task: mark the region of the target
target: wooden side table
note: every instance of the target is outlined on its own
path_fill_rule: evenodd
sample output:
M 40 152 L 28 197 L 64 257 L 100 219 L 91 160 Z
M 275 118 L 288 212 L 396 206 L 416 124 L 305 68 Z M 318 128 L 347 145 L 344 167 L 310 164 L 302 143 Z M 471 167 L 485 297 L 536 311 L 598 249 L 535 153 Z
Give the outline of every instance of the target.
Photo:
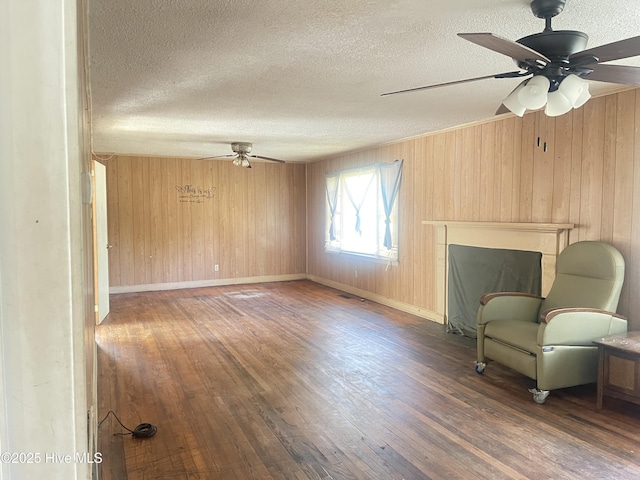
M 640 404 L 640 330 L 606 337 L 593 342 L 599 346 L 599 367 L 597 387 L 597 408 L 601 409 L 604 395 Z

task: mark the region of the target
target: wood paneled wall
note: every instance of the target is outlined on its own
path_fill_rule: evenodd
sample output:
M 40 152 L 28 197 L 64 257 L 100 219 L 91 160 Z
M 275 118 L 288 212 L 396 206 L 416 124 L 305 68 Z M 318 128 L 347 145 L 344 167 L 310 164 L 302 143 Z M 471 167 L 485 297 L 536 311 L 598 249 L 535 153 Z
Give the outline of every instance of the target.
M 620 312 L 630 317 L 630 328 L 640 329 L 640 197 L 640 90 L 632 90 L 590 100 L 585 106 L 560 117 L 552 118 L 540 113 L 502 119 L 408 140 L 307 165 L 308 211 L 308 275 L 369 292 L 426 311 L 435 311 L 434 246 L 433 227 L 420 224 L 424 220 L 440 220 L 573 223 L 577 226 L 571 233 L 570 241 L 603 240 L 616 246 L 626 258 L 626 280 L 619 308 Z M 344 255 L 324 253 L 325 203 L 324 174 L 343 168 L 404 159 L 403 183 L 399 195 L 400 208 L 399 265 L 390 266 Z
M 306 273 L 305 165 L 301 164 L 276 164 L 255 162 L 252 169 L 237 168 L 229 161 L 117 156 L 105 161 L 107 173 L 109 241 L 112 246 L 109 262 L 110 287 L 168 284 L 237 278 L 277 276 Z M 213 194 L 208 198 L 207 190 Z
M 110 258 L 110 283 L 113 287 L 300 274 L 356 289 L 427 313 L 435 311 L 434 228 L 420 223 L 424 220 L 447 220 L 575 223 L 569 241 L 604 240 L 618 247 L 627 261 L 626 280 L 618 311 L 630 317 L 630 327 L 640 329 L 640 294 L 640 175 L 640 105 L 640 90 L 632 90 L 590 100 L 585 106 L 555 119 L 540 113 L 502 119 L 411 139 L 306 165 L 257 163 L 249 170 L 234 167 L 230 162 L 164 158 L 113 157 L 107 163 Z M 395 267 L 345 255 L 324 253 L 325 197 L 324 174 L 335 170 L 404 158 L 403 184 L 400 191 L 399 264 Z M 189 185 L 198 188 L 215 188 L 214 196 L 199 203 L 181 202 L 176 186 Z

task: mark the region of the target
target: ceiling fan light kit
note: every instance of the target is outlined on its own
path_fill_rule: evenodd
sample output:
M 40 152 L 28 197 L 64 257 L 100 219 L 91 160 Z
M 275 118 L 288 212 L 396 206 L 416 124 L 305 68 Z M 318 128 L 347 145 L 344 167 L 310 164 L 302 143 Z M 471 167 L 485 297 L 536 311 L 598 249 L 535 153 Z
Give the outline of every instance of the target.
M 518 99 L 518 94 L 521 89 L 525 86 L 525 82 L 522 82 L 512 93 L 503 100 L 502 104 L 513 113 L 520 117 L 522 117 L 526 111 L 526 107 L 521 104 Z
M 549 79 L 541 75 L 537 75 L 526 81 L 526 84 L 517 92 L 518 100 L 526 109 L 535 110 L 545 106 L 550 85 Z
M 245 154 L 240 154 L 232 161 L 233 165 L 238 166 L 245 168 L 251 168 L 251 165 L 248 159 Z
M 571 101 L 558 90 L 553 92 L 549 92 L 547 102 L 546 101 L 545 114 L 548 116 L 559 116 L 564 114 L 570 111 L 573 107 Z
M 513 113 L 522 117 L 527 109 L 536 110 L 546 105 L 545 114 L 549 116 L 557 116 L 565 114 L 572 109 L 581 107 L 590 97 L 588 82 L 573 74 L 561 79 L 559 85 L 553 85 L 548 78 L 542 75 L 536 75 L 530 79 L 524 81 L 508 96 L 501 102 Z
M 545 114 L 549 116 L 562 115 L 585 104 L 590 97 L 588 80 L 627 85 L 640 86 L 640 67 L 620 65 L 608 65 L 603 63 L 640 55 L 640 36 L 633 37 L 592 48 L 587 50 L 588 34 L 573 30 L 562 30 L 554 31 L 551 27 L 551 19 L 563 11 L 567 0 L 532 0 L 531 11 L 537 17 L 545 20 L 545 27 L 542 32 L 526 36 L 514 42 L 490 33 L 458 33 L 461 38 L 512 58 L 520 70 L 478 77 L 386 93 L 382 95 L 411 92 L 492 78 L 498 79 L 505 78 L 528 77 L 501 102 L 504 107 L 518 116 L 523 116 L 526 110 L 537 110 L 545 107 Z M 505 113 L 501 106 L 496 113 Z
M 232 162 L 235 166 L 239 166 L 245 168 L 251 168 L 251 165 L 247 156 L 251 152 L 252 148 L 252 144 L 245 142 L 234 142 L 231 146 L 233 151 L 238 154 L 237 155 Z

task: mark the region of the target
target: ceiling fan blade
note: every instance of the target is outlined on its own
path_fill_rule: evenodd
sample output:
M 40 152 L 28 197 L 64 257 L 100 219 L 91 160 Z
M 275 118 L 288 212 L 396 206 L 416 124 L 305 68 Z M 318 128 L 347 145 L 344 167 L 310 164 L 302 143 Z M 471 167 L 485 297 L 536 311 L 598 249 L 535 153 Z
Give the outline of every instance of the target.
M 636 36 L 627 39 L 614 42 L 575 53 L 569 57 L 569 60 L 572 64 L 576 59 L 588 55 L 596 56 L 600 63 L 627 58 L 640 55 L 640 36 Z
M 496 109 L 495 115 L 500 115 L 506 113 L 511 113 L 511 110 L 503 103 L 502 102 L 497 110 Z M 520 86 L 524 83 L 524 81 L 519 84 L 507 95 L 503 101 L 503 102 L 517 90 L 521 87 Z
M 503 104 L 502 103 L 495 113 L 495 115 L 499 115 L 507 113 L 510 113 L 510 110 Z
M 384 93 L 380 96 L 385 96 L 402 93 L 406 93 L 423 90 L 447 86 L 470 82 L 486 79 L 493 78 L 512 78 L 530 75 L 531 74 L 527 72 L 517 71 L 512 72 L 507 72 L 503 73 L 484 76 L 449 82 L 442 83 L 408 89 L 397 91 Z
M 221 155 L 208 157 L 198 158 L 198 160 L 206 160 L 222 158 L 228 158 L 235 157 L 238 155 L 232 154 L 228 155 Z
M 285 161 L 284 160 L 267 157 L 263 156 L 255 155 L 248 155 L 249 157 L 266 160 L 279 163 L 285 163 Z
M 585 79 L 618 84 L 640 86 L 640 67 L 619 65 L 598 64 L 588 67 L 594 71 L 584 77 Z
M 498 36 L 491 33 L 457 33 L 460 37 L 471 42 L 510 57 L 515 60 L 524 62 L 528 60 L 538 60 L 547 63 L 551 62 L 548 58 L 532 49 L 521 44 Z
M 569 68 L 579 69 L 585 66 L 588 70 L 593 64 L 599 63 L 599 59 L 596 56 L 587 54 L 588 55 L 583 55 L 572 57 L 569 61 Z

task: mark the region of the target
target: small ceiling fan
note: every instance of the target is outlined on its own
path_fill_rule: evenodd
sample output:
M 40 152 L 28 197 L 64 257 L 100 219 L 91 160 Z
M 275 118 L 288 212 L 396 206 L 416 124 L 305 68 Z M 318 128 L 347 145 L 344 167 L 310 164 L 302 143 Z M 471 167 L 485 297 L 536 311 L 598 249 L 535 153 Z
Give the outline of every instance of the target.
M 587 33 L 571 30 L 551 30 L 551 19 L 563 11 L 567 0 L 532 0 L 531 9 L 534 15 L 545 20 L 545 28 L 543 32 L 526 36 L 514 42 L 490 33 L 457 33 L 461 38 L 512 58 L 520 70 L 385 93 L 382 96 L 441 87 L 492 78 L 507 78 L 528 77 L 505 98 L 496 114 L 512 112 L 521 117 L 527 109 L 534 110 L 542 108 L 546 104 L 545 113 L 550 116 L 562 115 L 572 109 L 582 106 L 590 97 L 587 79 L 610 83 L 640 86 L 640 67 L 608 64 L 602 63 L 640 55 L 640 36 L 633 37 L 585 50 L 588 39 Z
M 246 168 L 251 168 L 251 164 L 248 158 L 254 158 L 281 163 L 286 163 L 282 160 L 258 155 L 248 155 L 252 150 L 252 143 L 244 142 L 233 142 L 231 145 L 232 150 L 236 154 L 223 155 L 203 158 L 202 160 L 221 158 L 233 158 L 233 163 L 234 165 Z

